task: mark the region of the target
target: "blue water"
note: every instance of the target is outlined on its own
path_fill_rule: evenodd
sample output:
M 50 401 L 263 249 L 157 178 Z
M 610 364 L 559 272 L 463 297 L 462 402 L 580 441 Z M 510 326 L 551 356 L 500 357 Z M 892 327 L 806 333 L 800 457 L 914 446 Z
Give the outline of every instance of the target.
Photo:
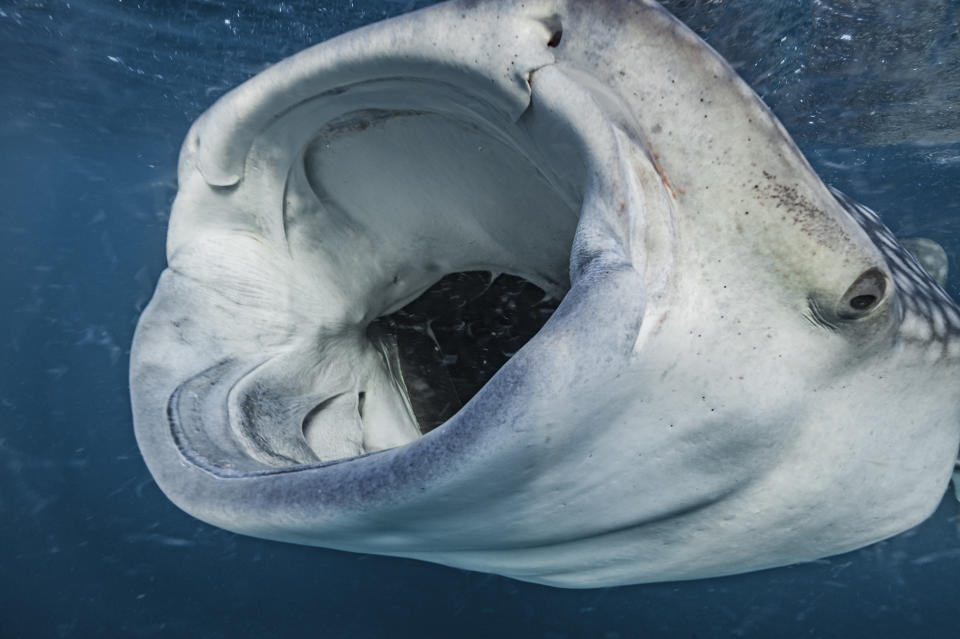
M 127 363 L 134 324 L 164 264 L 165 226 L 175 188 L 176 154 L 189 125 L 219 95 L 276 60 L 349 28 L 429 4 L 423 1 L 167 2 L 99 0 L 72 3 L 0 0 L 0 226 L 4 235 L 0 272 L 0 637 L 190 636 L 456 637 L 957 637 L 960 594 L 960 518 L 956 502 L 946 498 L 934 516 L 915 530 L 859 551 L 808 564 L 728 578 L 600 590 L 565 591 L 405 560 L 341 553 L 243 538 L 202 524 L 183 514 L 162 496 L 145 469 L 134 442 L 127 391 Z M 960 257 L 960 78 L 957 30 L 960 3 L 950 0 L 924 2 L 922 14 L 907 0 L 878 3 L 808 1 L 752 2 L 677 0 L 669 4 L 700 31 L 757 87 L 828 181 L 880 211 L 896 234 L 929 236 Z M 948 290 L 960 294 L 960 266 L 954 263 Z

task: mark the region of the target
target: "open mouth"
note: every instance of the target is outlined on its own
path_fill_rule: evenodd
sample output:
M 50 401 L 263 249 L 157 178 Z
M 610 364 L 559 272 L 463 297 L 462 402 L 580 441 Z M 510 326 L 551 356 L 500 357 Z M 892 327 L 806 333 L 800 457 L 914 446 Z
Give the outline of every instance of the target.
M 579 161 L 562 137 L 535 139 L 482 98 L 440 83 L 417 82 L 415 89 L 387 80 L 345 87 L 296 104 L 255 138 L 245 161 L 243 183 L 256 225 L 239 233 L 229 230 L 224 241 L 245 245 L 212 267 L 209 261 L 221 251 L 206 249 L 197 263 L 179 266 L 176 252 L 170 266 L 203 281 L 213 291 L 238 301 L 241 307 L 273 310 L 262 332 L 280 334 L 273 345 L 233 373 L 225 398 L 229 435 L 246 461 L 227 461 L 223 451 L 204 451 L 214 441 L 179 428 L 183 446 L 215 467 L 286 467 L 349 458 L 409 443 L 447 421 L 543 326 L 569 287 L 570 253 L 582 203 L 570 177 Z M 200 136 L 193 139 L 192 153 L 204 152 Z M 182 391 L 172 399 L 187 402 Z

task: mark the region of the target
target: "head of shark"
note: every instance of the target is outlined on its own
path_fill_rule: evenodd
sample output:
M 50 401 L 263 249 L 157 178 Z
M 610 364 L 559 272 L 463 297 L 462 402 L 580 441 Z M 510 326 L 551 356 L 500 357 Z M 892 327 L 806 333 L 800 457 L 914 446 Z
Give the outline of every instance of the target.
M 960 441 L 960 311 L 871 211 L 823 185 L 774 116 L 717 53 L 655 3 L 647 0 L 458 0 L 353 31 L 284 60 L 225 95 L 193 125 L 184 144 L 168 240 L 168 267 L 139 323 L 131 355 L 132 402 L 138 444 L 158 485 L 181 509 L 211 524 L 248 535 L 344 550 L 409 557 L 556 586 L 587 587 L 717 576 L 810 560 L 860 547 L 906 530 L 929 516 L 945 492 Z M 429 430 L 414 409 L 430 386 L 405 377 L 396 339 L 380 323 L 449 274 L 475 271 L 514 274 L 563 301 L 546 323 L 463 407 Z

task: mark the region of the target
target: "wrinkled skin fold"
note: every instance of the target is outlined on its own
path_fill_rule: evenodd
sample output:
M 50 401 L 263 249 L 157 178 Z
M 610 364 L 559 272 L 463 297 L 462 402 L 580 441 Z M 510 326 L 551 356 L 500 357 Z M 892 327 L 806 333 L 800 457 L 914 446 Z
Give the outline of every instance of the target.
M 930 515 L 947 487 L 960 441 L 960 311 L 869 210 L 822 184 L 773 115 L 715 52 L 652 1 L 479 0 L 446 3 L 351 32 L 284 60 L 223 97 L 193 125 L 184 145 L 168 239 L 168 266 L 138 326 L 131 357 L 131 389 L 137 439 L 151 473 L 173 503 L 206 522 L 240 533 L 297 543 L 415 558 L 563 587 L 591 587 L 730 574 L 813 559 L 858 548 L 909 528 Z M 482 270 L 516 274 L 564 300 L 545 326 L 452 419 L 422 436 L 389 339 L 371 328 L 375 320 L 404 306 L 448 273 Z

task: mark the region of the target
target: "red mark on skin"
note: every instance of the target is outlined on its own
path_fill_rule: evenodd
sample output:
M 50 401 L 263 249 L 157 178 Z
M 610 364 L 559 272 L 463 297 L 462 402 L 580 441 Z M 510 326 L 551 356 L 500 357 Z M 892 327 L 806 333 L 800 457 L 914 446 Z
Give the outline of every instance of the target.
M 648 149 L 655 168 L 662 181 L 674 199 L 677 199 L 677 190 L 682 194 L 685 192 L 682 188 L 674 188 L 659 161 L 660 156 L 648 143 Z

